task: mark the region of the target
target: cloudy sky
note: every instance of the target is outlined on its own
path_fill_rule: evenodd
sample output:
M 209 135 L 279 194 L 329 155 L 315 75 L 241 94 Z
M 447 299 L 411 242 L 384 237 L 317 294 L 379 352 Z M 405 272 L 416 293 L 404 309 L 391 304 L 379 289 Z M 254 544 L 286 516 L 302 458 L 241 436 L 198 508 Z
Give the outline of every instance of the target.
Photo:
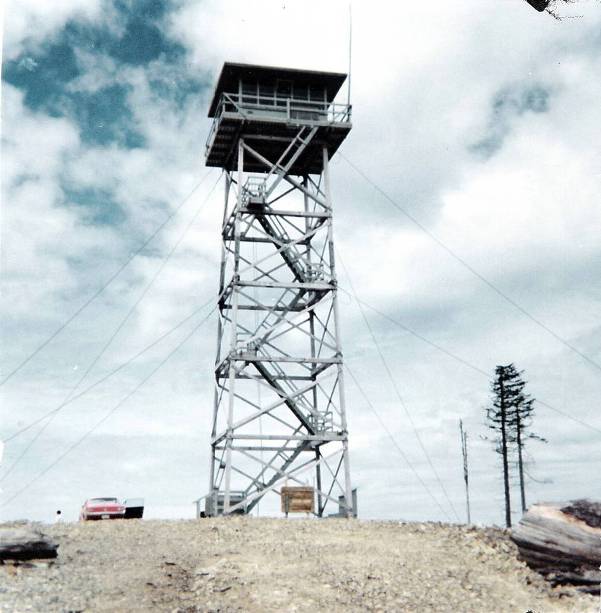
M 399 2 L 353 2 L 352 69 L 353 129 L 332 166 L 344 355 L 372 406 L 349 379 L 347 385 L 352 472 L 362 518 L 456 519 L 418 442 L 404 409 L 409 413 L 461 520 L 465 514 L 458 421 L 463 418 L 470 440 L 472 516 L 477 523 L 502 522 L 500 467 L 487 436 L 483 414 L 495 365 L 512 362 L 525 371 L 529 392 L 538 399 L 534 430 L 550 442 L 529 444 L 528 501 L 601 496 L 596 475 L 601 469 L 599 402 L 601 390 L 601 4 L 584 0 L 560 10 L 563 21 L 536 12 L 522 0 Z M 210 125 L 206 115 L 212 87 L 224 60 L 339 71 L 348 69 L 348 2 L 295 0 L 56 0 L 13 0 L 5 3 L 2 70 L 1 367 L 2 393 L 0 436 L 6 443 L 0 475 L 0 517 L 49 520 L 60 507 L 67 519 L 75 519 L 83 499 L 94 495 L 144 496 L 151 517 L 191 517 L 195 498 L 207 493 L 215 320 L 210 304 L 217 291 L 222 184 L 218 170 L 203 168 L 204 145 Z M 351 282 L 361 300 L 381 311 L 363 308 L 404 403 L 403 408 L 351 291 Z M 183 321 L 181 326 L 106 381 L 84 391 Z M 275 503 L 264 501 L 260 513 L 272 513 Z M 166 356 L 189 335 L 189 340 L 164 363 Z M 46 341 L 79 311 L 61 333 Z M 67 399 L 74 400 L 47 419 Z

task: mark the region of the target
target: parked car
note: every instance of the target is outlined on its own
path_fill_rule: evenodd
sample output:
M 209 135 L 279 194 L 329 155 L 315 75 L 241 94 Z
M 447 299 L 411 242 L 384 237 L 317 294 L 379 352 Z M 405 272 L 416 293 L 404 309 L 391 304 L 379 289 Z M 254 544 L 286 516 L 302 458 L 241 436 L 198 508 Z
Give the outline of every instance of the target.
M 120 503 L 117 498 L 111 497 L 102 497 L 100 498 L 94 498 L 86 500 L 81 509 L 80 516 L 80 520 L 120 519 L 124 517 L 126 508 L 124 504 Z

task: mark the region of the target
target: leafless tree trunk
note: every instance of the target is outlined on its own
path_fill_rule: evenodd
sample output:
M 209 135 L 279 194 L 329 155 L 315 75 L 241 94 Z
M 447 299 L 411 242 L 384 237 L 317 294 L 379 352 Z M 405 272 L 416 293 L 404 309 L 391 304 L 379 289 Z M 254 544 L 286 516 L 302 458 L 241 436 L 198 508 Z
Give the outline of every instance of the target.
M 522 428 L 520 412 L 516 411 L 516 440 L 518 451 L 518 466 L 522 513 L 526 513 L 525 483 L 524 482 L 523 457 Z
M 503 379 L 500 377 L 500 384 L 501 394 L 500 398 L 501 408 L 501 450 L 503 466 L 504 487 L 505 507 L 505 515 L 506 525 L 509 529 L 511 526 L 511 511 L 510 494 L 509 475 L 508 456 L 507 433 L 507 418 L 505 392 Z

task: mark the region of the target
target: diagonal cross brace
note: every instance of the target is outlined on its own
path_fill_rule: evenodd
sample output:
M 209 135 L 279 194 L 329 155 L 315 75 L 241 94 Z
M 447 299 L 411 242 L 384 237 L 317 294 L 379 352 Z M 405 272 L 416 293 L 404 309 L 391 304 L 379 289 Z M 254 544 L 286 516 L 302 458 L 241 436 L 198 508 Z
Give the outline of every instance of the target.
M 264 488 L 266 492 L 269 491 L 274 484 L 281 479 L 282 475 L 295 460 L 299 456 L 301 452 L 307 449 L 309 445 L 305 443 L 297 446 L 292 452 L 290 456 L 279 468 L 275 468 L 276 472 L 268 482 L 266 483 Z M 256 497 L 247 505 L 247 513 L 249 513 L 260 500 L 260 497 Z
M 290 169 L 306 148 L 317 132 L 318 128 L 314 127 L 310 130 L 309 135 L 303 140 L 302 135 L 307 128 L 303 126 L 299 131 L 276 163 L 271 168 L 265 179 L 265 186 L 273 173 L 278 175 L 276 179 L 266 191 L 267 196 L 271 195 L 284 177 L 287 175 Z M 284 166 L 284 158 L 292 151 L 294 152 L 288 161 Z
M 292 400 L 271 374 L 262 362 L 254 362 L 253 364 L 260 374 L 279 395 L 284 398 L 284 402 L 310 434 L 316 434 L 314 429 L 300 410 L 296 402 Z

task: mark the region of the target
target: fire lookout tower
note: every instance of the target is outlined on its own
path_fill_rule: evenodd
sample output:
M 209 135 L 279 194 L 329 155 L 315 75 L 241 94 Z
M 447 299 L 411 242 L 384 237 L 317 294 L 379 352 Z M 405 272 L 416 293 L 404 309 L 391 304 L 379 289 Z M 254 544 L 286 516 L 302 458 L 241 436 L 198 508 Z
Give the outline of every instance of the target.
M 206 165 L 225 169 L 225 186 L 214 407 L 211 440 L 210 488 L 204 504 L 207 516 L 251 512 L 265 494 L 286 485 L 303 485 L 308 475 L 315 485 L 315 514 L 322 517 L 327 509 L 350 517 L 355 512 L 351 488 L 344 395 L 343 368 L 338 325 L 337 289 L 332 229 L 332 204 L 329 181 L 329 161 L 351 129 L 350 105 L 333 103 L 336 95 L 346 78 L 345 74 L 230 63 L 224 64 L 207 114 L 214 120 L 206 146 Z

